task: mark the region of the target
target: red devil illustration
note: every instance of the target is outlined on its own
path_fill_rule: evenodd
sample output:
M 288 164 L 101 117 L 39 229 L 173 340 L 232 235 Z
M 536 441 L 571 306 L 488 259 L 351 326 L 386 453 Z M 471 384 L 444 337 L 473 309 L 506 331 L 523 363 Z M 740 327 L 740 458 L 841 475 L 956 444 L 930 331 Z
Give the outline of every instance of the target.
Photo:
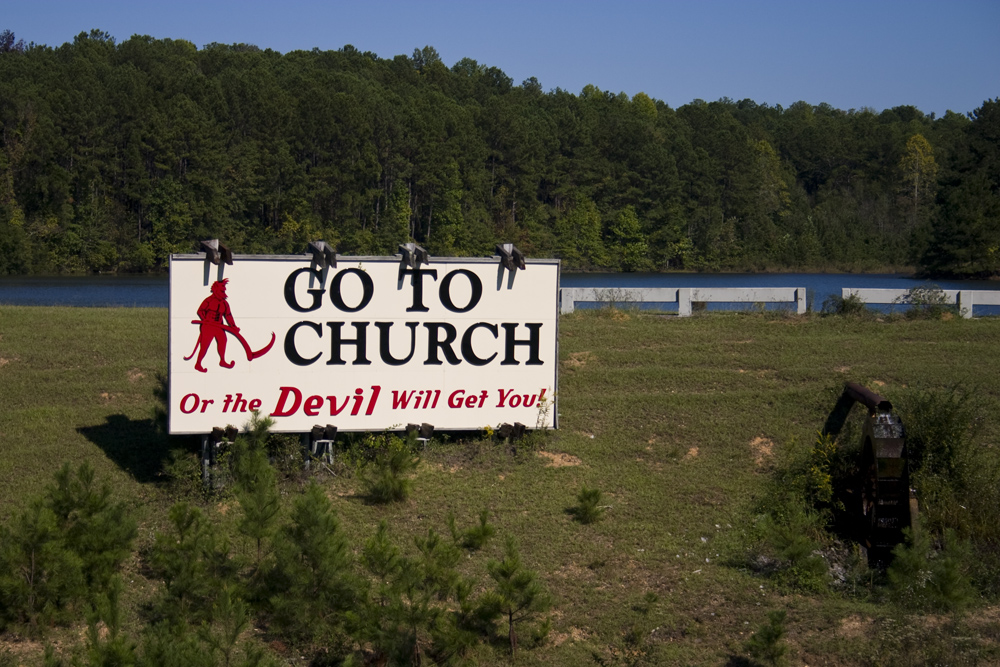
M 257 351 L 252 351 L 236 324 L 227 300 L 226 289 L 227 279 L 212 283 L 211 294 L 202 302 L 197 311 L 199 319 L 191 322 L 200 325 L 199 338 L 192 353 L 183 359 L 189 360 L 197 353 L 195 369 L 200 372 L 208 372 L 202 363 L 212 341 L 215 340 L 220 359 L 220 366 L 229 369 L 235 365 L 234 361 L 226 361 L 225 354 L 227 342 L 226 333 L 232 334 L 242 345 L 249 361 L 264 355 L 269 351 L 275 340 L 275 336 L 272 331 L 270 342 L 263 348 Z

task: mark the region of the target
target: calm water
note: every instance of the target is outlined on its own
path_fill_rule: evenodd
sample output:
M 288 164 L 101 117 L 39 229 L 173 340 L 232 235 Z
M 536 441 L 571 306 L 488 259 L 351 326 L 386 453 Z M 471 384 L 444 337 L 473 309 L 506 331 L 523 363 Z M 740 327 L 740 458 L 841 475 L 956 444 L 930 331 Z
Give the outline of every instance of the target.
M 817 311 L 830 295 L 840 295 L 842 288 L 909 288 L 934 284 L 944 289 L 1000 290 L 1000 281 L 922 281 L 896 274 L 777 274 L 589 273 L 583 274 L 563 273 L 560 284 L 565 287 L 602 287 L 607 288 L 662 287 L 805 287 L 808 292 L 808 303 Z M 91 307 L 147 307 L 166 308 L 168 304 L 168 280 L 166 276 L 107 276 L 39 277 L 0 277 L 0 305 L 61 305 Z M 977 306 L 976 315 L 1000 315 L 1000 308 Z M 726 304 L 711 304 L 715 308 L 725 308 Z
M 0 305 L 24 305 L 100 307 L 147 307 L 166 308 L 168 304 L 168 276 L 98 275 L 94 276 L 22 277 L 0 277 Z

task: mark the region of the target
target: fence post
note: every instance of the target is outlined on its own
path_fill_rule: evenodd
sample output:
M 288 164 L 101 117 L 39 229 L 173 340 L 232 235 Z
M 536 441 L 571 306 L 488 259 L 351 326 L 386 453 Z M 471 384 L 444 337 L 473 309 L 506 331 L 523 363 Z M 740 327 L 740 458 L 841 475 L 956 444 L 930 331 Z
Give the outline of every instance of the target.
M 970 290 L 959 290 L 956 300 L 960 315 L 964 318 L 972 318 L 974 299 L 974 292 Z
M 683 317 L 691 316 L 692 312 L 691 299 L 691 288 L 679 288 L 677 292 L 678 316 Z

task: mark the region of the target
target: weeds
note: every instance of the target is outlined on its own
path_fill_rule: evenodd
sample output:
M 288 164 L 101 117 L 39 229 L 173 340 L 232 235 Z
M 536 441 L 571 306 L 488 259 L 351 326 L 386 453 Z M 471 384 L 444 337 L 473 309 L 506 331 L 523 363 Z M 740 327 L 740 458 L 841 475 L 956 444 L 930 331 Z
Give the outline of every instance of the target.
M 832 294 L 824 300 L 822 307 L 822 313 L 858 317 L 872 316 L 872 312 L 868 307 L 865 301 L 859 296 L 855 294 L 850 294 L 845 297 Z

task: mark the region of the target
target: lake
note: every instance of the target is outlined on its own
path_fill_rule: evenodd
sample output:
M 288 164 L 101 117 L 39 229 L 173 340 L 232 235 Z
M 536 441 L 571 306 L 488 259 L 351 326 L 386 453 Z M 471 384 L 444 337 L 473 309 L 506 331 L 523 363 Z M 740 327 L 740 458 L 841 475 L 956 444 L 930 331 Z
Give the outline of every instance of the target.
M 560 280 L 563 287 L 633 288 L 640 287 L 806 287 L 808 294 L 807 304 L 815 310 L 821 310 L 824 300 L 833 295 L 840 296 L 842 288 L 908 288 L 932 285 L 948 289 L 1000 290 L 1000 281 L 961 281 L 957 280 L 925 281 L 898 274 L 720 273 L 563 273 Z M 0 305 L 59 305 L 89 307 L 145 307 L 166 308 L 168 304 L 168 278 L 164 275 L 97 275 L 93 276 L 46 276 L 0 277 Z M 977 315 L 1000 315 L 999 307 L 977 307 Z M 713 308 L 725 308 L 726 304 L 709 304 Z

